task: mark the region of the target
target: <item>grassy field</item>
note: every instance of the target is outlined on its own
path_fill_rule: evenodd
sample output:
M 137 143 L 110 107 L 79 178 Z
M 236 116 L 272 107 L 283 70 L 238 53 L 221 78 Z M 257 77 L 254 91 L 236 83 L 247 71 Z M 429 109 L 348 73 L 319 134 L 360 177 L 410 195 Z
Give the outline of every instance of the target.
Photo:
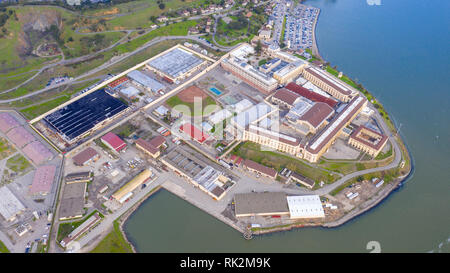
M 6 139 L 0 137 L 0 160 L 6 158 L 15 152 L 16 152 L 16 149 L 11 145 L 9 143 Z
M 69 87 L 63 91 L 55 93 L 54 98 L 46 98 L 50 100 L 40 103 L 39 104 L 39 100 L 34 101 L 35 103 L 28 107 L 21 109 L 20 112 L 27 118 L 31 120 L 32 119 L 50 110 L 71 99 L 71 95 L 72 95 L 80 91 L 98 81 L 96 79 L 91 81 L 85 82 L 81 84 L 76 84 Z M 41 96 L 44 97 L 46 96 Z
M 129 121 L 113 129 L 113 133 L 117 134 L 118 136 L 122 138 L 126 138 L 130 136 L 131 134 L 132 133 L 138 129 L 139 128 L 133 125 L 132 125 Z
M 7 90 L 15 87 L 23 82 L 37 73 L 36 71 L 28 71 L 15 76 L 0 76 L 0 91 Z
M 279 44 L 281 45 L 285 45 L 284 40 L 285 33 L 286 23 L 286 18 L 284 15 L 283 19 L 282 28 L 280 38 Z
M 10 253 L 10 252 L 3 242 L 1 240 L 0 242 L 0 253 Z
M 6 163 L 6 167 L 7 167 L 11 170 L 17 173 L 21 173 L 23 172 L 31 166 L 30 162 L 23 156 L 20 154 L 18 154 L 8 159 Z
M 18 74 L 37 69 L 43 66 L 45 62 L 56 59 L 60 59 L 60 56 L 56 57 L 38 57 L 30 54 L 29 52 L 45 40 L 57 39 L 65 55 L 66 59 L 83 55 L 97 51 L 108 46 L 117 41 L 125 34 L 121 32 L 112 32 L 108 33 L 84 35 L 75 32 L 77 26 L 84 26 L 80 17 L 63 9 L 59 9 L 55 7 L 43 6 L 22 6 L 9 8 L 6 10 L 14 12 L 17 16 L 11 16 L 3 27 L 9 32 L 4 37 L 0 38 L 0 49 L 3 54 L 0 57 L 0 61 L 1 67 L 0 72 L 5 74 L 1 76 L 11 76 L 18 75 L 15 81 L 19 81 L 21 77 Z M 53 22 L 60 21 L 61 28 L 53 33 L 48 29 L 43 32 L 36 31 L 23 27 L 27 24 L 36 20 L 40 17 L 44 16 Z M 83 22 L 90 25 L 93 22 Z M 1 89 L 7 89 L 5 86 Z
M 126 240 L 119 227 L 119 223 L 115 220 L 113 229 L 90 253 L 133 253 L 132 247 L 130 245 Z
M 128 42 L 117 46 L 112 49 L 99 54 L 88 60 L 81 63 L 76 63 L 69 65 L 59 65 L 47 70 L 43 72 L 27 84 L 16 90 L 11 92 L 0 94 L 0 100 L 13 99 L 27 94 L 36 90 L 44 88 L 51 77 L 62 76 L 66 75 L 70 77 L 75 77 L 87 72 L 99 66 L 109 60 L 113 57 L 128 52 L 133 51 L 147 42 L 159 36 L 170 36 L 187 35 L 188 28 L 197 24 L 197 21 L 186 21 L 184 22 L 176 23 L 166 26 L 157 29 Z
M 61 223 L 59 226 L 57 236 L 57 241 L 58 243 L 66 237 L 74 230 L 88 219 L 98 211 L 96 210 L 81 220 L 67 223 Z M 103 218 L 103 216 L 102 214 L 98 214 L 101 215 L 99 216 Z
M 182 101 L 179 97 L 175 95 L 170 98 L 166 100 L 166 104 L 172 108 L 176 107 L 175 108 L 175 110 L 177 110 L 181 112 L 185 115 L 192 116 L 196 115 L 196 113 L 194 107 L 194 103 L 190 103 Z M 215 107 L 211 107 L 211 106 L 215 106 L 217 105 L 214 99 L 209 96 L 206 97 L 206 98 L 202 100 L 202 111 L 200 115 L 205 116 L 214 111 Z M 180 107 L 180 105 L 186 106 L 190 109 L 187 112 L 184 108 L 185 107 Z
M 331 183 L 335 181 L 338 177 L 324 170 L 319 169 L 311 166 L 300 160 L 286 155 L 281 154 L 277 152 L 267 151 L 261 151 L 261 145 L 250 142 L 245 142 L 237 146 L 232 152 L 232 153 L 241 157 L 245 159 L 249 159 L 259 163 L 266 166 L 271 167 L 279 171 L 286 167 L 291 170 L 299 173 L 316 181 L 317 182 L 322 181 L 326 183 Z
M 159 36 L 184 36 L 188 34 L 188 30 L 189 28 L 197 25 L 197 21 L 193 20 L 187 20 L 189 21 L 184 21 L 167 25 L 168 26 L 163 26 L 152 31 L 148 33 L 138 37 L 128 42 L 115 47 L 115 51 L 118 53 L 123 53 L 132 51 L 143 45 L 147 42 Z

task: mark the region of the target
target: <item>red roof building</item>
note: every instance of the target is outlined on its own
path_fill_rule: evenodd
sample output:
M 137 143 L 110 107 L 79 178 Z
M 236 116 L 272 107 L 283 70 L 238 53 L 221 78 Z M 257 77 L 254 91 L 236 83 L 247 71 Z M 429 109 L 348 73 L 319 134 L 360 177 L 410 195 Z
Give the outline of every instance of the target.
M 30 193 L 33 195 L 38 194 L 45 195 L 49 193 L 52 187 L 56 171 L 56 166 L 52 165 L 47 165 L 49 166 L 44 166 L 38 167 L 35 173 L 30 190 Z
M 96 150 L 90 147 L 89 147 L 84 150 L 73 157 L 73 161 L 76 166 L 83 166 L 87 164 L 92 161 L 96 161 L 99 157 L 99 155 Z
M 115 88 L 128 81 L 129 79 L 125 76 L 123 77 L 122 77 L 108 84 L 109 87 L 111 88 Z
M 149 141 L 147 141 L 141 138 L 135 141 L 136 146 L 154 158 L 158 157 L 160 154 L 160 146 L 165 143 L 165 138 L 161 136 L 157 136 L 155 137 Z
M 284 87 L 312 101 L 317 102 L 323 102 L 327 104 L 332 108 L 336 106 L 337 103 L 338 102 L 330 98 L 328 98 L 317 93 L 309 90 L 303 87 L 292 82 Z
M 101 139 L 102 142 L 110 148 L 116 151 L 117 152 L 119 152 L 127 147 L 126 143 L 116 135 L 114 133 L 110 132 L 106 133 Z
M 209 138 L 209 135 L 205 134 L 200 130 L 196 127 L 189 123 L 186 123 L 181 126 L 180 127 L 180 131 L 181 131 L 187 134 L 193 139 L 200 143 L 201 144 L 207 139 Z
M 251 160 L 247 159 L 246 159 L 243 164 L 244 167 L 252 171 L 271 178 L 276 178 L 277 174 L 277 172 L 275 169 L 267 167 Z

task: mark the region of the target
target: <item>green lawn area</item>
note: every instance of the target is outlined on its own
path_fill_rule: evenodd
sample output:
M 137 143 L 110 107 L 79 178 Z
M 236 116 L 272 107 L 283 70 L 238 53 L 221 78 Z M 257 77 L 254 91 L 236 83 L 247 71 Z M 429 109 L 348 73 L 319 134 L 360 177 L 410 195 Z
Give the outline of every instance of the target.
M 130 136 L 131 134 L 132 133 L 138 129 L 138 128 L 133 125 L 129 122 L 127 122 L 113 129 L 113 132 L 122 138 L 126 138 Z
M 9 89 L 15 87 L 23 82 L 37 73 L 36 71 L 28 71 L 15 76 L 0 76 L 0 91 Z
M 112 231 L 90 252 L 93 253 L 133 253 L 132 247 L 130 245 L 126 240 L 119 227 L 119 223 L 116 221 L 114 221 L 114 227 Z
M 0 253 L 10 253 L 10 252 L 3 242 L 1 240 L 0 242 Z
M 232 20 L 227 24 L 223 19 L 219 20 L 217 27 L 216 37 L 215 38 L 217 43 L 223 46 L 233 46 L 242 42 L 249 42 L 258 32 L 262 25 L 267 22 L 267 16 L 264 12 L 264 9 L 261 7 L 252 10 L 252 16 L 249 18 L 246 17 L 246 12 L 243 12 L 234 16 L 229 16 Z
M 31 106 L 19 111 L 22 113 L 29 119 L 32 119 L 52 109 L 65 102 L 69 100 L 71 98 L 68 96 L 62 96 L 38 105 Z
M 377 160 L 382 160 L 387 158 L 391 156 L 393 152 L 392 147 L 392 145 L 389 150 L 385 153 L 381 152 L 374 158 Z
M 17 173 L 20 173 L 24 171 L 31 166 L 30 162 L 23 156 L 20 154 L 18 154 L 12 157 L 7 160 L 6 165 L 9 169 Z
M 283 20 L 282 28 L 281 32 L 279 44 L 281 45 L 285 45 L 284 40 L 285 31 L 286 25 L 286 18 L 284 15 Z
M 355 163 L 353 162 L 329 162 L 322 160 L 321 160 L 319 164 L 320 167 L 336 172 L 344 174 L 348 174 L 357 171 L 357 167 Z
M 277 152 L 269 151 L 261 151 L 261 146 L 258 144 L 247 141 L 248 142 L 242 143 L 235 148 L 232 153 L 241 157 L 245 159 L 249 159 L 259 163 L 266 166 L 271 167 L 279 171 L 286 167 L 291 170 L 297 172 L 318 182 L 323 181 L 326 183 L 330 183 L 334 182 L 338 177 L 324 170 L 317 168 L 313 167 L 298 159 Z
M 29 72 L 38 69 L 43 66 L 45 62 L 61 58 L 61 56 L 49 57 L 40 57 L 30 54 L 31 50 L 35 48 L 44 41 L 45 37 L 58 37 L 60 46 L 65 54 L 66 59 L 83 55 L 97 51 L 108 46 L 117 41 L 124 36 L 124 32 L 113 32 L 87 35 L 81 34 L 75 32 L 76 26 L 81 26 L 82 22 L 81 17 L 64 9 L 48 6 L 17 6 L 7 8 L 7 11 L 15 12 L 16 16 L 10 16 L 3 27 L 9 32 L 4 37 L 0 38 L 0 50 L 3 54 L 0 56 L 1 72 L 6 76 L 16 76 L 7 82 L 7 86 L 2 86 L 1 89 L 7 89 L 12 87 L 24 79 L 27 75 L 19 75 L 20 73 Z M 61 27 L 56 35 L 48 31 L 44 34 L 33 31 L 24 32 L 24 25 L 30 23 L 30 18 L 36 19 L 39 16 L 45 16 L 52 20 L 52 18 L 60 18 Z M 31 49 L 28 51 L 24 51 L 26 47 Z M 27 45 L 24 41 L 30 42 Z M 2 81 L 7 79 L 0 79 Z
M 185 7 L 201 6 L 206 0 L 199 0 L 195 1 L 191 0 L 164 0 L 165 8 L 161 10 L 155 0 L 142 0 L 140 1 L 135 1 L 127 3 L 121 4 L 114 6 L 119 8 L 120 12 L 132 12 L 124 16 L 117 17 L 107 21 L 107 28 L 115 30 L 117 29 L 138 28 L 147 28 L 154 23 L 149 20 L 152 15 L 157 17 L 163 13 L 172 12 L 176 10 Z M 208 1 L 211 2 L 219 2 L 217 1 Z M 98 11 L 91 11 L 98 13 Z
M 9 142 L 4 138 L 1 138 L 0 136 L 0 160 L 5 158 L 7 157 L 17 151 L 16 150 L 11 144 L 10 146 Z
M 74 230 L 88 219 L 98 211 L 96 210 L 95 210 L 83 219 L 82 220 L 65 223 L 61 223 L 59 226 L 57 236 L 57 241 L 58 243 L 66 237 Z M 104 218 L 103 217 L 103 215 L 99 213 L 100 217 Z
M 73 85 L 68 88 L 64 91 L 58 92 L 53 96 L 57 96 L 52 100 L 52 94 L 50 92 L 46 92 L 47 96 L 42 95 L 43 99 L 41 100 L 47 99 L 51 99 L 39 104 L 39 100 L 38 98 L 34 98 L 26 101 L 24 105 L 34 104 L 19 111 L 23 114 L 23 115 L 30 120 L 54 108 L 71 99 L 71 95 L 72 95 L 89 86 L 98 81 L 96 80 L 89 81 L 82 83 Z M 38 104 L 35 104 L 37 102 Z
M 176 95 L 166 100 L 166 103 L 169 107 L 174 108 L 179 111 L 184 113 L 184 115 L 194 116 L 196 113 L 194 107 L 194 103 L 188 103 L 183 101 Z M 203 109 L 202 110 L 201 115 L 205 116 L 212 112 L 216 108 L 209 105 L 217 105 L 214 99 L 209 96 L 207 96 L 204 100 L 203 98 L 202 105 Z M 183 105 L 188 107 L 189 108 L 188 112 L 184 107 L 182 107 L 179 105 Z
M 154 30 L 153 30 L 148 33 L 138 37 L 128 42 L 115 47 L 115 51 L 119 53 L 123 53 L 132 51 L 143 45 L 154 38 L 160 36 L 184 36 L 188 34 L 188 30 L 189 28 L 197 25 L 197 21 L 193 20 L 187 20 L 189 21 L 184 21 L 167 25 L 168 26 L 163 26 Z

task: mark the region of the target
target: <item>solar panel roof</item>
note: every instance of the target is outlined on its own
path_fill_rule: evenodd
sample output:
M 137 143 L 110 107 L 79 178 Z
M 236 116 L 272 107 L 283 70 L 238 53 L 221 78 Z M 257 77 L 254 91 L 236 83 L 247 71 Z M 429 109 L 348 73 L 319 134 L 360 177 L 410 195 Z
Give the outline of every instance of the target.
M 92 128 L 97 124 L 119 113 L 127 108 L 128 106 L 120 100 L 111 96 L 104 91 L 104 89 L 99 89 L 62 108 L 57 111 L 50 114 L 44 118 L 45 121 L 65 138 L 69 141 L 81 135 Z

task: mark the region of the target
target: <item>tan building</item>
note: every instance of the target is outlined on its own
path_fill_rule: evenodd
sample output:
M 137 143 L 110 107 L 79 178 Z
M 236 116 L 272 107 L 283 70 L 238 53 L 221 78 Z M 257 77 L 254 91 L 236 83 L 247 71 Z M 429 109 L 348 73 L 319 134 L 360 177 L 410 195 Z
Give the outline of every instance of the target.
M 258 174 L 262 175 L 275 179 L 277 176 L 277 172 L 275 169 L 267 167 L 251 160 L 247 159 L 243 162 L 243 167 Z
M 291 180 L 295 182 L 299 183 L 310 189 L 311 189 L 314 187 L 315 183 L 315 181 L 298 173 L 294 172 L 293 172 L 290 177 Z
M 360 126 L 351 134 L 349 138 L 348 143 L 354 147 L 372 156 L 372 157 L 376 157 L 386 144 L 388 139 L 388 137 L 377 132 L 371 129 L 364 126 Z
M 260 30 L 259 34 L 259 38 L 266 40 L 269 40 L 271 36 L 271 30 L 269 29 L 263 29 L 261 30 Z
M 236 57 L 225 58 L 221 63 L 221 66 L 227 71 L 228 71 L 248 84 L 253 87 L 264 93 L 268 94 L 274 90 L 278 87 L 278 82 L 273 78 L 256 69 L 245 61 Z
M 325 103 L 320 102 L 316 102 L 313 106 L 300 117 L 297 121 L 298 124 L 307 128 L 308 128 L 309 132 L 307 133 L 315 134 L 322 128 L 328 124 L 328 119 L 334 114 L 334 110 Z
M 112 195 L 113 198 L 120 203 L 124 203 L 128 198 L 132 196 L 132 192 L 138 187 L 147 181 L 152 175 L 152 171 L 148 169 L 145 169 L 135 177 L 127 183 Z
M 285 192 L 262 192 L 260 193 L 241 193 L 234 196 L 235 209 L 235 213 L 236 217 L 266 216 L 277 215 L 289 215 L 289 210 Z
M 333 143 L 338 136 L 342 133 L 342 129 L 348 125 L 361 111 L 367 104 L 367 99 L 361 96 L 357 96 L 349 102 L 347 106 L 327 125 L 323 131 L 319 134 L 309 143 L 305 149 L 303 157 L 307 160 L 311 162 L 317 162 L 318 160 L 327 150 Z
M 344 102 L 350 101 L 353 97 L 357 95 L 357 91 L 352 89 L 341 81 L 337 79 L 333 76 L 327 72 L 326 72 L 316 67 L 309 66 L 303 70 L 303 77 L 311 82 L 334 97 Z
M 297 61 L 299 62 L 294 62 L 289 64 L 280 70 L 273 73 L 273 77 L 282 85 L 287 84 L 287 83 L 292 81 L 302 73 L 304 67 L 303 62 Z
M 250 125 L 244 132 L 243 136 L 244 140 L 252 141 L 261 145 L 275 149 L 280 151 L 286 153 L 294 155 L 298 155 L 300 151 L 300 140 L 296 138 L 282 134 L 278 132 L 273 131 L 260 127 L 254 125 Z
M 300 96 L 297 94 L 285 88 L 281 88 L 274 93 L 271 98 L 271 102 L 282 107 L 290 109 L 292 108 L 295 102 Z
M 165 142 L 165 138 L 161 136 L 157 136 L 152 139 L 153 140 L 147 141 L 141 138 L 135 141 L 136 147 L 144 152 L 154 158 L 157 158 L 161 153 L 160 148 Z
M 234 184 L 223 172 L 211 166 L 208 159 L 190 149 L 177 148 L 171 151 L 160 159 L 164 164 L 178 175 L 182 177 L 209 195 L 215 200 L 220 200 L 226 193 L 227 189 Z M 226 184 L 230 184 L 229 187 L 224 187 Z

